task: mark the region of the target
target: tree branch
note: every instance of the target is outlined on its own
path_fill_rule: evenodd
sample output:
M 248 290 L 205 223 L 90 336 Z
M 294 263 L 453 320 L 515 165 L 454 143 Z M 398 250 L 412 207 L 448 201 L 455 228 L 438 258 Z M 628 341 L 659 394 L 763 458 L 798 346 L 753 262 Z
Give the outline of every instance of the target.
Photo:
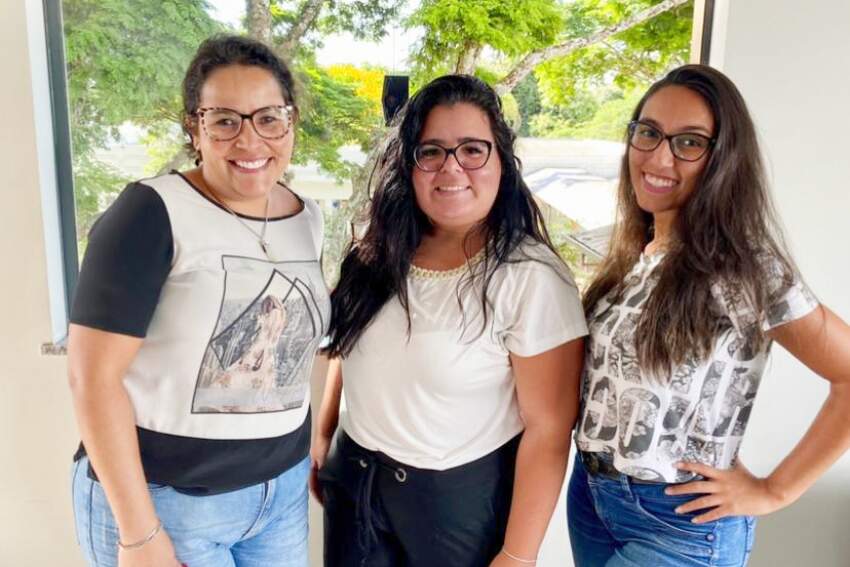
M 302 9 L 299 19 L 290 28 L 282 39 L 278 43 L 279 48 L 285 55 L 291 55 L 304 34 L 308 31 L 315 22 L 318 17 L 326 0 L 307 0 Z
M 557 57 L 563 57 L 577 50 L 607 39 L 612 36 L 648 21 L 660 14 L 686 4 L 690 0 L 666 0 L 613 25 L 602 29 L 587 37 L 577 38 L 555 45 L 549 46 L 530 53 L 523 57 L 520 61 L 505 77 L 494 86 L 497 93 L 501 95 L 510 91 L 539 64 Z

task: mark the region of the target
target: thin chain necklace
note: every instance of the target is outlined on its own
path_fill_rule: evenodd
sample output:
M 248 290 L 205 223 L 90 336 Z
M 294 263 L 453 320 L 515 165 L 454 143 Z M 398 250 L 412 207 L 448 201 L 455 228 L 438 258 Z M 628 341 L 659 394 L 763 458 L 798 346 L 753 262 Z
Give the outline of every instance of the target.
M 271 262 L 276 262 L 270 251 L 270 243 L 266 238 L 267 226 L 268 228 L 270 202 L 271 198 L 271 190 L 267 195 L 262 229 L 259 233 L 247 223 L 229 206 L 215 192 L 211 187 L 205 183 L 206 188 L 215 201 L 231 214 L 239 223 L 256 237 L 259 245 L 266 257 Z

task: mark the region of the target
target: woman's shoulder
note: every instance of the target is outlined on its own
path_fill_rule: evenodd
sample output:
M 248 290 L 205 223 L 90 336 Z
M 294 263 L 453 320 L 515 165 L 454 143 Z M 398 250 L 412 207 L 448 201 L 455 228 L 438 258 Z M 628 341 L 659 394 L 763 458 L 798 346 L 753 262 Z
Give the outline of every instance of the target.
M 570 269 L 557 252 L 544 243 L 529 237 L 525 237 L 508 256 L 506 260 L 496 267 L 493 280 L 497 285 L 513 287 L 520 289 L 531 287 L 550 286 L 559 288 L 566 287 L 577 289 L 574 277 Z
M 504 267 L 509 271 L 515 272 L 542 271 L 565 275 L 572 279 L 572 272 L 556 251 L 548 245 L 527 235 L 515 248 L 509 255 Z

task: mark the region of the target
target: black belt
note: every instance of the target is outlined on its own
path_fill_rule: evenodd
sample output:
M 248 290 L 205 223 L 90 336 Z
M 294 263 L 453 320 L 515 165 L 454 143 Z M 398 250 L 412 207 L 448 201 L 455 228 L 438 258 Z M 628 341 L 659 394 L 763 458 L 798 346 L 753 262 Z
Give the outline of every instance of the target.
M 580 457 L 586 471 L 589 476 L 606 478 L 614 480 L 619 480 L 625 475 L 613 466 L 613 458 L 606 453 L 580 451 Z M 626 475 L 630 482 L 638 484 L 658 484 L 657 482 L 644 480 L 634 477 Z

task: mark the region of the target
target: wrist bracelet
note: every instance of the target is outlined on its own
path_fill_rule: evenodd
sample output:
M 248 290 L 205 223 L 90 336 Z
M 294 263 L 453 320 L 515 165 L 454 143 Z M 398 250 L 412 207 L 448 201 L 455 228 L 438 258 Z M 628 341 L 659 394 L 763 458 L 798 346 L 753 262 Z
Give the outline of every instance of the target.
M 117 543 L 118 547 L 123 550 L 130 550 L 139 548 L 150 542 L 161 530 L 163 526 L 161 521 L 158 521 L 156 527 L 145 537 L 139 541 L 127 544 L 123 543 L 119 540 Z
M 514 555 L 509 552 L 504 548 L 502 548 L 501 553 L 513 560 L 523 564 L 530 565 L 535 565 L 537 561 L 536 558 L 531 560 L 527 559 L 524 559 Z

